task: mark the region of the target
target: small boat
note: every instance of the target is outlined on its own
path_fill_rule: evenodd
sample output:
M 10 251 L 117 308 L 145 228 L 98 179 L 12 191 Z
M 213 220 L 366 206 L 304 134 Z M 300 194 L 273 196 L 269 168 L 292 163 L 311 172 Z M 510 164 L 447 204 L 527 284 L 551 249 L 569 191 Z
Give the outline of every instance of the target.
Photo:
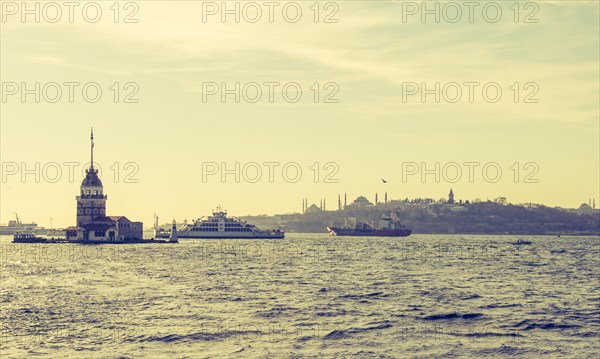
M 527 240 L 523 239 L 519 239 L 515 242 L 512 243 L 515 245 L 528 245 L 532 244 L 532 241 Z
M 22 233 L 18 232 L 20 233 L 15 233 L 13 239 L 13 243 L 43 243 L 47 242 L 47 238 L 41 237 L 39 237 L 32 233 Z

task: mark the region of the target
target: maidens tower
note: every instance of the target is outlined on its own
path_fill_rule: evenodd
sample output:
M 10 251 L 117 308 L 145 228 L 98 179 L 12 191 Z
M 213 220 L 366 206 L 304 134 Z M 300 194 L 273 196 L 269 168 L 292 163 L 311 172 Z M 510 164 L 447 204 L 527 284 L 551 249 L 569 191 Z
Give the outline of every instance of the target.
M 103 194 L 103 186 L 98 174 L 98 170 L 94 166 L 93 154 L 94 144 L 93 129 L 92 127 L 90 141 L 91 139 L 91 163 L 89 169 L 86 170 L 86 176 L 83 181 L 80 188 L 80 195 L 76 197 L 77 203 L 77 226 L 79 227 L 93 222 L 95 218 L 106 215 L 106 204 L 107 196 Z

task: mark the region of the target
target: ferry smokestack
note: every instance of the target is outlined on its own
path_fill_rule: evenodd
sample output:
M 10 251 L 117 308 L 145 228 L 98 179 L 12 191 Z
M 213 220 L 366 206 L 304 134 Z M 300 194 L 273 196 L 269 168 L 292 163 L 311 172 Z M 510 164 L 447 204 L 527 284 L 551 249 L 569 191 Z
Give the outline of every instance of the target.
M 176 222 L 174 218 L 172 228 L 171 230 L 170 239 L 169 241 L 174 243 L 178 242 L 178 238 Z

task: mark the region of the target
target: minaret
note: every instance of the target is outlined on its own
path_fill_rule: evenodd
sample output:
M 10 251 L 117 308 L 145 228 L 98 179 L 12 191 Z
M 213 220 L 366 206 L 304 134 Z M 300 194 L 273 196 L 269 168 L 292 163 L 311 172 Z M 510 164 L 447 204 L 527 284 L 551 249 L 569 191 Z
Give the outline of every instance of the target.
M 347 207 L 347 195 L 345 191 L 344 200 L 344 209 L 348 208 Z
M 338 193 L 338 211 L 341 211 L 342 207 L 340 206 L 342 206 L 341 203 L 341 197 Z
M 384 202 L 387 203 L 388 201 L 388 197 L 387 192 L 386 190 L 384 198 Z
M 156 213 L 154 213 L 154 238 L 157 238 L 159 224 L 158 223 L 158 217 Z
M 375 205 L 379 204 L 378 203 L 378 195 L 376 192 L 375 197 Z
M 76 215 L 77 219 L 77 226 L 80 226 L 91 223 L 98 217 L 105 216 L 106 214 L 106 204 L 107 196 L 103 194 L 103 186 L 98 174 L 98 170 L 94 168 L 93 157 L 94 143 L 93 130 L 92 128 L 90 137 L 91 143 L 91 161 L 89 169 L 86 170 L 86 176 L 82 182 L 80 189 L 80 196 L 76 196 L 77 204 L 77 211 Z

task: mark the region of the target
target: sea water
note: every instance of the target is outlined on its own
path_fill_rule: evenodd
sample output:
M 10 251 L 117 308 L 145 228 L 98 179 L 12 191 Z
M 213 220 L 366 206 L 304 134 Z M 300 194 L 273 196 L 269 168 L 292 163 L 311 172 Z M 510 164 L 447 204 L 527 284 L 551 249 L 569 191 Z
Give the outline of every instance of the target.
M 326 235 L 289 233 L 284 240 L 182 240 L 177 244 L 80 245 L 76 244 L 12 244 L 10 236 L 1 237 L 0 348 L 1 357 L 132 358 L 201 358 L 218 357 L 263 358 L 296 357 L 301 358 L 498 357 L 593 358 L 600 351 L 599 237 L 415 235 L 405 238 L 330 237 Z M 531 245 L 514 245 L 520 237 L 533 241 Z

